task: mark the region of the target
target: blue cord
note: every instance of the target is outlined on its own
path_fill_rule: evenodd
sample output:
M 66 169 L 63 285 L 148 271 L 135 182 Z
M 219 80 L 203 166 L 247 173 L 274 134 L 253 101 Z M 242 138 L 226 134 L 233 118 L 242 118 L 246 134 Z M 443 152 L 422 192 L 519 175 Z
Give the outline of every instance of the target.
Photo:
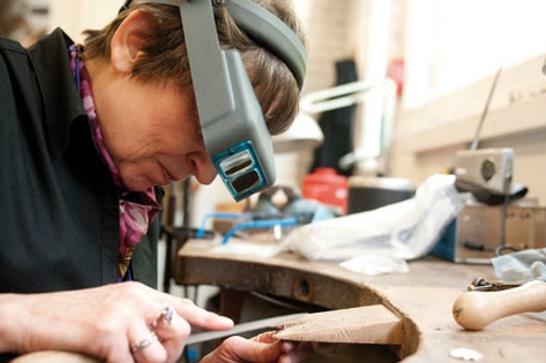
M 205 238 L 206 229 L 205 231 L 207 221 L 212 218 L 219 219 L 249 219 L 253 217 L 253 214 L 247 213 L 210 213 L 205 215 L 199 228 L 196 233 L 196 238 Z
M 222 243 L 226 244 L 238 231 L 248 229 L 268 229 L 277 226 L 285 227 L 297 225 L 299 224 L 297 217 L 291 217 L 289 218 L 279 219 L 261 220 L 246 222 L 241 223 L 234 226 L 225 234 Z

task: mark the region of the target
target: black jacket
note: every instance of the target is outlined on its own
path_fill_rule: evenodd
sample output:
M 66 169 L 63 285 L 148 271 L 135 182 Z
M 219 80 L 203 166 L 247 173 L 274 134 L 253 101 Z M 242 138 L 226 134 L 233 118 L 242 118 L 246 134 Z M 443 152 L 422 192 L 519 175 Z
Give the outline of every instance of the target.
M 116 282 L 118 275 L 119 212 L 118 194 L 110 173 L 93 143 L 87 118 L 69 66 L 68 46 L 73 42 L 58 28 L 28 51 L 15 42 L 0 38 L 0 292 L 30 293 L 83 288 Z M 134 278 L 154 287 L 156 286 L 156 247 L 160 225 L 157 218 L 147 235 L 136 249 L 133 261 Z

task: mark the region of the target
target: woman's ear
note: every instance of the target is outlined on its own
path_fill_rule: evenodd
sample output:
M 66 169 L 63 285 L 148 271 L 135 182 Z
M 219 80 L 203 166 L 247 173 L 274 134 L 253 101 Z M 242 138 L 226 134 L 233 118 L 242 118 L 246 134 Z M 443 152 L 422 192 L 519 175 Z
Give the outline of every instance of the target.
M 111 62 L 112 66 L 117 72 L 130 74 L 133 69 L 134 65 L 138 59 L 143 53 L 143 49 L 145 37 L 151 32 L 155 24 L 155 20 L 152 15 L 141 9 L 138 9 L 133 11 L 123 20 L 114 34 L 111 41 Z

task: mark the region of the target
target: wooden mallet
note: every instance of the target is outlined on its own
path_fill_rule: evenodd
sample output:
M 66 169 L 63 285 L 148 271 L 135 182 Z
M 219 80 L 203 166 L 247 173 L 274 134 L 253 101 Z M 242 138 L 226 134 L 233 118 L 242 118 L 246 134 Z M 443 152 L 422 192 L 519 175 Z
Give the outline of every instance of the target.
M 541 312 L 546 310 L 546 282 L 535 280 L 524 284 L 518 287 L 493 292 L 473 291 L 462 293 L 455 302 L 453 306 L 453 315 L 456 322 L 462 327 L 468 330 L 480 330 L 498 319 L 516 314 L 528 312 Z

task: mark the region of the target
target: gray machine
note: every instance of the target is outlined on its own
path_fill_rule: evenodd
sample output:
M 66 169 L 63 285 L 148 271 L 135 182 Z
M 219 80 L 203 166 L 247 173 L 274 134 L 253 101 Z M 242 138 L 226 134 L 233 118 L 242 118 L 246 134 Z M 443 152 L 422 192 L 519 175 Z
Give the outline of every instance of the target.
M 528 201 L 523 200 L 512 204 L 506 207 L 502 206 L 489 206 L 478 203 L 466 204 L 457 217 L 448 227 L 443 237 L 433 250 L 432 254 L 460 263 L 481 263 L 488 264 L 491 258 L 503 252 L 533 248 L 541 248 L 546 247 L 546 209 Z

